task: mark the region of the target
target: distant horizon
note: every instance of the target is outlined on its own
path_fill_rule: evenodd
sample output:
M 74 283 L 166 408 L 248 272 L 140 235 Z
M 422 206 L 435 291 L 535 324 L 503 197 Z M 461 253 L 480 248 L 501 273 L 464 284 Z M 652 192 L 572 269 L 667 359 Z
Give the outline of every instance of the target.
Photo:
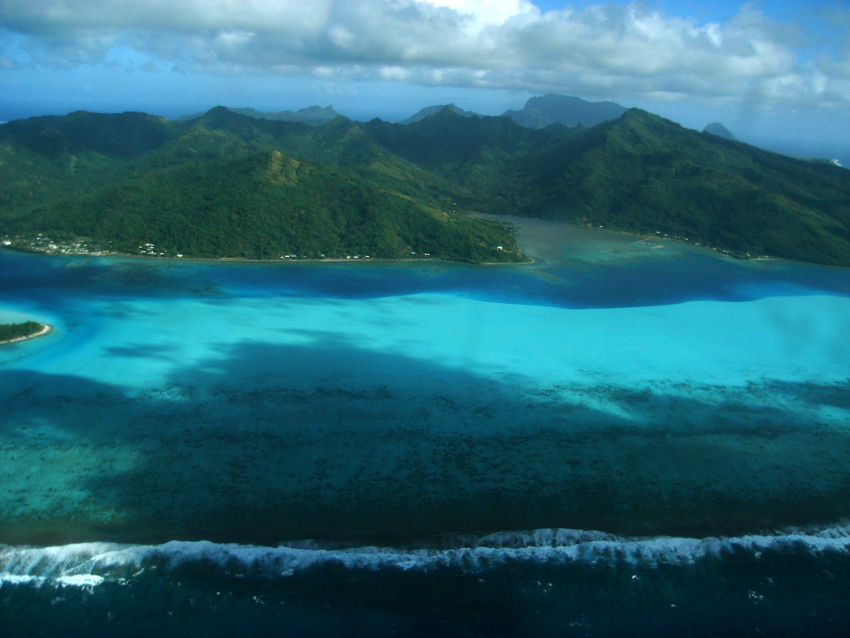
M 490 116 L 521 108 L 530 96 L 554 93 L 641 108 L 696 130 L 718 120 L 742 140 L 772 138 L 832 148 L 837 140 L 850 140 L 850 6 L 830 0 L 755 2 L 720 0 L 709 5 L 680 0 L 644 4 L 626 0 L 361 0 L 247 0 L 242 4 L 221 0 L 189 0 L 174 4 L 136 0 L 92 0 L 72 6 L 62 0 L 7 0 L 0 9 L 0 121 L 83 109 L 96 112 L 142 111 L 175 118 L 221 105 L 271 111 L 331 104 L 343 115 L 361 121 L 376 117 L 395 123 L 425 106 L 452 102 L 462 109 Z

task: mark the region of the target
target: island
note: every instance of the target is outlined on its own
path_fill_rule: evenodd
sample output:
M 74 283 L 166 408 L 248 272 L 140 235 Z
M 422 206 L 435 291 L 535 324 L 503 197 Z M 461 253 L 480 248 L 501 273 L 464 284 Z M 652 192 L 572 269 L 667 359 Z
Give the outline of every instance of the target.
M 32 321 L 28 321 L 22 323 L 0 324 L 0 345 L 8 344 L 38 337 L 46 334 L 51 330 L 51 326 Z
M 850 266 L 850 171 L 834 165 L 785 157 L 733 140 L 687 128 L 636 108 L 590 127 L 553 123 L 541 129 L 522 126 L 510 117 L 481 117 L 446 107 L 407 124 L 356 122 L 340 116 L 320 124 L 255 118 L 219 106 L 190 120 L 172 121 L 142 113 L 102 114 L 83 112 L 18 120 L 0 126 L 0 242 L 7 247 L 64 254 L 114 253 L 172 258 L 252 259 L 286 261 L 329 259 L 451 260 L 483 264 L 529 262 L 519 249 L 513 225 L 478 217 L 476 213 L 540 218 L 689 242 L 745 259 L 775 257 L 835 266 Z

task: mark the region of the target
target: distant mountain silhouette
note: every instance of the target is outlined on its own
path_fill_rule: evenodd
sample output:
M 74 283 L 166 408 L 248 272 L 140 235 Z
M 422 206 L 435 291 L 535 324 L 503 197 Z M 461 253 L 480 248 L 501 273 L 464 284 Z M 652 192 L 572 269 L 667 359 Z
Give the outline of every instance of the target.
M 530 98 L 522 110 L 508 110 L 502 115 L 512 118 L 520 125 L 531 128 L 544 128 L 554 123 L 558 123 L 573 127 L 580 126 L 591 127 L 606 121 L 616 119 L 623 115 L 628 109 L 618 104 L 611 102 L 589 102 L 577 97 L 549 94 L 549 95 Z
M 715 122 L 707 125 L 703 131 L 705 133 L 717 136 L 729 140 L 736 140 L 735 136 L 721 123 Z
M 332 105 L 325 107 L 320 107 L 316 105 L 295 111 L 288 110 L 273 112 L 265 112 L 250 108 L 233 108 L 227 109 L 238 114 L 257 119 L 264 119 L 276 121 L 288 121 L 305 123 L 305 124 L 317 126 L 331 121 L 340 115 L 335 110 Z M 200 113 L 183 116 L 177 119 L 181 121 L 195 119 L 203 116 L 205 113 Z
M 420 121 L 432 115 L 440 112 L 446 109 L 449 109 L 455 113 L 464 117 L 469 117 L 476 116 L 479 114 L 461 109 L 452 103 L 453 104 L 441 105 L 436 105 L 423 108 L 414 115 L 406 120 L 399 122 L 404 125 Z

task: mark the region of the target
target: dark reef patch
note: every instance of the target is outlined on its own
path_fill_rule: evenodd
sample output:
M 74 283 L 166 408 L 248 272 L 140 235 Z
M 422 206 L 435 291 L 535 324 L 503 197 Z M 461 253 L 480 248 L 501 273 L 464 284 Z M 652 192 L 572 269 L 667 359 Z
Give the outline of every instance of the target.
M 0 371 L 0 448 L 5 474 L 0 543 L 62 543 L 80 540 L 155 542 L 176 538 L 265 543 L 301 538 L 362 538 L 409 539 L 437 534 L 551 527 L 594 529 L 637 535 L 700 535 L 744 533 L 769 528 L 831 522 L 850 515 L 850 440 L 844 423 L 819 413 L 820 406 L 835 404 L 844 386 L 766 382 L 746 388 L 677 386 L 628 388 L 614 384 L 536 389 L 496 383 L 492 379 L 410 358 L 359 349 L 336 339 L 307 347 L 246 343 L 221 348 L 221 356 L 175 374 L 165 385 L 140 393 L 74 376 Z M 168 357 L 168 352 L 139 349 L 139 356 Z

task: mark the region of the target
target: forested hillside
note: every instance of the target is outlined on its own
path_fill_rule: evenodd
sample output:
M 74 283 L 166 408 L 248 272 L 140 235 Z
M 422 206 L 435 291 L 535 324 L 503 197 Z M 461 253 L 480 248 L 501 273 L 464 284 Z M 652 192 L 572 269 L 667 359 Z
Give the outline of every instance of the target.
M 0 234 L 24 246 L 40 233 L 54 242 L 88 242 L 104 249 L 137 252 L 187 256 L 279 258 L 289 254 L 314 258 L 362 255 L 390 258 L 434 257 L 475 261 L 521 261 L 510 226 L 469 217 L 468 212 L 527 215 L 685 239 L 715 247 L 741 257 L 767 255 L 834 265 L 850 265 L 850 171 L 829 164 L 792 159 L 714 135 L 699 133 L 637 109 L 589 128 L 555 124 L 539 129 L 522 127 L 508 117 L 461 116 L 449 107 L 410 124 L 359 123 L 340 117 L 319 126 L 247 117 L 219 107 L 195 119 L 173 122 L 141 113 L 111 115 L 80 112 L 61 117 L 42 117 L 0 125 Z
M 34 234 L 43 230 L 60 242 L 82 236 L 91 236 L 110 249 L 128 253 L 142 252 L 149 243 L 167 256 L 234 257 L 261 259 L 362 257 L 399 259 L 418 256 L 482 262 L 521 260 L 513 248 L 513 240 L 502 224 L 429 210 L 400 195 L 381 192 L 344 167 L 331 167 L 299 161 L 273 150 L 191 166 L 184 165 L 145 173 L 39 209 L 15 224 L 16 231 Z

